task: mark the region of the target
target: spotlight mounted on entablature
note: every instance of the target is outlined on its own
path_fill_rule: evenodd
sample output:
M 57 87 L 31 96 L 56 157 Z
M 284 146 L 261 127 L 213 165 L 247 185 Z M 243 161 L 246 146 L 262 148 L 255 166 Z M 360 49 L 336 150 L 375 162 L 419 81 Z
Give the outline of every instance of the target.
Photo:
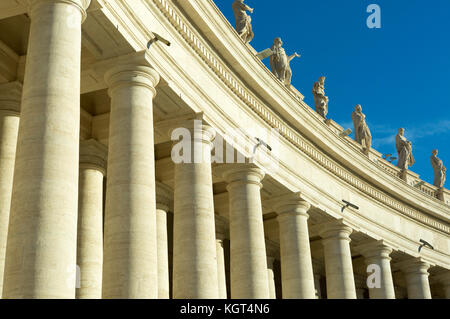
M 427 247 L 433 250 L 434 250 L 434 248 L 431 244 L 426 241 L 422 239 L 420 239 L 421 244 L 418 249 L 419 253 L 423 247 Z
M 343 201 L 346 205 L 343 206 L 341 210 L 341 213 L 343 213 L 346 208 L 349 207 L 353 208 L 357 210 L 359 210 L 359 207 L 354 204 L 351 203 L 345 200 L 342 200 L 342 203 Z
M 259 146 L 264 146 L 270 151 L 272 151 L 272 147 L 262 140 L 256 137 L 255 139 L 259 142 L 254 146 L 253 150 L 253 154 L 255 154 L 256 151 Z
M 345 130 L 340 134 L 342 137 L 346 137 L 350 135 L 353 131 L 349 128 Z
M 147 49 L 150 49 L 151 45 L 156 42 L 159 41 L 160 41 L 166 45 L 169 46 L 171 45 L 170 41 L 169 41 L 158 34 L 154 32 L 152 32 L 154 36 L 147 44 Z

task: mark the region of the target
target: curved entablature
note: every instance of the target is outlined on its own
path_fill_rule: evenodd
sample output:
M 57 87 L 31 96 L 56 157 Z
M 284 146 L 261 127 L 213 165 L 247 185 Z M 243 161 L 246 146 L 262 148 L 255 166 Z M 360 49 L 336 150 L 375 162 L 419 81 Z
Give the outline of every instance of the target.
M 296 148 L 338 178 L 380 202 L 398 211 L 407 216 L 438 230 L 449 233 L 449 209 L 442 201 L 426 195 L 418 189 L 406 183 L 394 174 L 399 171 L 381 158 L 374 159 L 376 151 L 372 150 L 372 156 L 368 156 L 362 152 L 360 147 L 348 139 L 339 135 L 340 127 L 335 123 L 327 124 L 307 105 L 302 101 L 303 97 L 298 92 L 289 90 L 279 82 L 254 54 L 254 50 L 244 44 L 217 8 L 212 1 L 183 1 L 174 3 L 164 0 L 145 0 L 142 5 L 154 14 L 161 14 L 167 21 L 160 21 L 168 33 L 173 37 L 181 37 L 200 61 L 205 64 L 213 76 L 229 89 L 240 103 L 247 105 L 260 122 L 279 130 L 280 134 Z M 133 29 L 122 20 L 127 38 L 134 41 L 133 45 L 136 51 L 143 50 L 152 34 L 148 24 L 136 15 L 129 19 L 133 22 Z M 139 11 L 130 3 L 125 1 L 114 3 L 120 7 L 113 8 L 111 4 L 104 3 L 114 18 L 120 15 L 114 15 L 114 10 L 122 10 L 129 13 Z M 156 45 L 150 55 L 156 60 L 163 57 L 174 64 L 178 64 L 175 58 Z M 228 117 L 222 110 L 221 116 Z M 190 21 L 195 21 L 195 28 Z M 159 13 L 152 12 L 157 8 Z M 165 71 L 161 66 L 161 74 Z M 167 79 L 172 77 L 167 73 Z M 197 111 L 203 111 L 200 107 Z
M 372 149 L 372 156 L 363 156 L 361 146 L 353 144 L 351 139 L 340 136 L 338 140 L 335 136 L 342 133 L 342 128 L 331 120 L 325 122 L 303 100 L 303 96 L 295 88 L 287 89 L 262 63 L 256 56 L 254 50 L 243 43 L 232 27 L 211 0 L 206 1 L 200 1 L 178 2 L 179 6 L 193 16 L 191 18 L 224 59 L 233 69 L 228 70 L 221 65 L 216 66 L 217 62 L 212 55 L 205 52 L 206 62 L 211 62 L 210 67 L 216 68 L 216 72 L 238 96 L 272 126 L 281 129 L 283 124 L 291 125 L 307 137 L 312 142 L 341 163 L 357 173 L 367 175 L 358 166 L 368 166 L 367 159 L 378 168 L 391 175 L 397 177 L 401 176 L 401 170 L 382 159 L 381 154 Z M 438 189 L 426 182 L 421 187 L 408 190 L 413 192 L 418 190 L 434 198 L 438 197 Z M 417 185 L 420 181 L 417 175 L 408 170 L 407 174 L 412 176 L 404 178 L 409 185 Z M 207 46 L 194 40 L 193 44 L 198 47 L 198 53 L 202 54 Z M 335 148 L 330 150 L 330 146 L 337 146 L 341 152 L 343 146 L 348 153 L 343 157 L 337 153 Z M 264 111 L 265 101 L 276 112 L 269 114 Z M 249 84 L 255 92 L 261 93 L 254 97 L 245 89 Z M 289 98 L 282 101 L 271 101 L 282 94 Z M 170 11 L 175 23 L 183 23 L 177 19 L 175 11 Z M 272 119 L 280 115 L 281 126 Z M 292 118 L 296 115 L 302 115 L 301 121 Z M 165 1 L 160 0 L 161 9 L 164 9 Z M 229 34 L 235 37 L 220 37 L 224 34 Z M 253 72 L 257 67 L 261 68 L 257 74 Z M 355 166 L 348 158 L 356 160 Z M 445 188 L 441 193 L 450 194 Z M 233 78 L 233 71 L 239 75 Z M 267 83 L 272 87 L 269 91 L 267 87 Z M 300 110 L 305 111 L 306 114 L 300 114 Z M 326 145 L 323 141 L 322 137 L 326 138 Z M 264 78 L 267 74 L 271 79 Z M 256 84 L 258 78 L 262 79 Z M 450 204 L 446 199 L 445 203 Z
M 220 51 L 220 55 L 239 72 L 238 76 L 222 62 L 220 58 L 196 32 L 188 27 L 190 22 L 183 21 L 183 17 L 170 7 L 170 3 L 163 0 L 155 0 L 154 2 L 174 26 L 202 59 L 237 96 L 263 119 L 271 127 L 279 129 L 281 134 L 302 150 L 312 147 L 319 147 L 340 164 L 379 187 L 385 188 L 389 193 L 394 194 L 403 188 L 404 192 L 413 194 L 412 201 L 423 200 L 424 192 L 414 187 L 408 186 L 398 177 L 400 171 L 381 158 L 369 157 L 361 152 L 361 148 L 353 143 L 347 138 L 339 136 L 339 125 L 329 126 L 307 105 L 302 100 L 302 96 L 295 91 L 289 90 L 282 85 L 254 54 L 251 48 L 246 47 L 229 24 L 211 1 L 191 1 L 178 3 L 188 14 L 188 6 L 192 6 L 192 19 L 200 29 L 202 22 L 199 18 L 209 19 L 202 24 L 211 28 L 209 33 L 202 29 L 202 34 L 206 34 L 209 41 L 214 44 L 218 41 L 229 41 L 228 45 L 218 45 L 213 49 Z M 433 215 L 440 210 L 441 203 L 433 197 L 433 191 L 437 189 L 429 185 L 427 191 L 428 196 L 426 200 L 434 202 L 435 209 L 427 212 Z M 277 103 L 270 101 L 268 97 L 284 96 L 284 101 Z M 374 173 L 378 176 L 387 178 L 387 181 L 371 180 L 370 176 Z M 299 132 L 307 137 L 309 141 L 302 141 L 311 144 L 307 146 L 302 144 Z M 254 95 L 247 87 L 254 84 L 251 88 L 258 93 L 262 91 L 265 95 Z M 227 29 L 220 32 L 213 27 L 221 22 L 220 27 Z M 222 35 L 226 33 L 234 35 L 219 39 L 216 34 Z M 260 67 L 259 74 L 252 73 L 248 71 Z M 272 87 L 261 87 L 261 83 L 270 83 Z M 261 76 L 265 77 L 258 83 L 252 83 Z M 233 50 L 241 50 L 240 55 L 236 52 L 229 52 Z M 448 216 L 437 214 L 445 220 Z M 399 194 L 401 199 L 405 199 L 404 194 Z M 348 161 L 350 157 L 355 161 Z M 244 66 L 247 61 L 248 68 Z M 327 169 L 334 170 L 332 166 Z M 238 62 L 236 57 L 241 58 Z M 342 178 L 348 179 L 342 176 L 337 175 Z M 316 158 L 320 162 L 324 161 Z M 411 183 L 416 183 L 417 179 Z

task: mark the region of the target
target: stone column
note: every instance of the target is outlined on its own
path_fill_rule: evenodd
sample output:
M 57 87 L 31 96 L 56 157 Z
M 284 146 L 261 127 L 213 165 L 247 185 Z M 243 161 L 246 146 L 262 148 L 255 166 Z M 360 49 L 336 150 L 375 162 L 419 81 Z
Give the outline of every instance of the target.
M 395 293 L 396 299 L 407 299 L 407 293 L 405 288 L 398 286 L 394 286 Z
M 268 268 L 267 270 L 268 276 L 269 298 L 270 299 L 276 299 L 276 288 L 274 270 L 274 264 L 275 260 L 280 258 L 279 245 L 276 243 L 270 240 L 266 239 L 266 244 L 267 264 Z
M 274 263 L 275 259 L 276 258 L 267 256 L 267 263 L 268 267 L 267 272 L 268 278 L 269 298 L 270 299 L 276 299 L 275 277 L 274 274 Z
M 315 295 L 315 299 L 322 299 L 321 286 L 322 275 L 323 269 L 323 265 L 320 261 L 313 259 L 312 260 L 313 267 L 314 279 Z
M 102 278 L 103 256 L 103 180 L 106 173 L 107 147 L 93 139 L 80 142 L 80 164 L 79 187 L 78 214 L 78 238 L 77 261 L 80 271 L 80 286 L 76 291 L 76 297 L 79 299 L 101 299 L 102 295 Z
M 183 154 L 191 154 L 181 161 L 172 154 L 172 158 L 175 162 L 174 219 L 174 246 L 173 269 L 173 299 L 218 299 L 218 282 L 216 252 L 215 225 L 211 157 L 212 142 L 215 136 L 215 131 L 210 127 L 202 124 L 200 120 L 184 123 L 185 127 L 180 130 L 184 138 L 174 146 L 173 151 L 179 145 L 184 145 Z
M 356 299 L 355 285 L 350 247 L 350 234 L 352 233 L 352 229 L 348 226 L 344 225 L 343 222 L 338 220 L 324 225 L 321 230 L 320 235 L 322 238 L 322 243 L 324 248 L 325 266 L 326 273 L 327 295 L 328 299 Z
M 169 299 L 169 271 L 168 248 L 167 220 L 167 216 L 173 197 L 173 191 L 167 186 L 157 181 L 156 184 L 156 209 L 157 231 L 157 252 L 158 262 L 157 260 L 158 268 L 158 299 Z
M 292 197 L 284 199 L 274 206 L 275 210 L 278 214 L 278 218 L 280 234 L 280 249 L 283 299 L 315 299 L 315 294 L 314 279 L 307 221 L 309 217 L 307 213 L 311 205 L 297 197 L 295 193 Z
M 5 268 L 3 294 L 3 298 L 74 298 L 76 265 L 78 181 L 79 165 L 80 95 L 81 45 L 81 25 L 86 16 L 86 10 L 91 0 L 29 0 L 29 14 L 31 21 L 17 147 Z
M 13 185 L 14 166 L 16 153 L 17 139 L 19 124 L 19 117 L 22 89 L 22 85 L 18 82 L 11 82 L 6 84 L 0 85 L 0 298 L 2 297 L 3 279 L 5 256 L 10 210 L 12 189 Z
M 435 278 L 437 283 L 440 283 L 442 287 L 444 293 L 445 299 L 450 299 L 450 271 L 448 270 L 447 269 L 444 273 L 439 275 Z
M 108 85 L 111 104 L 109 135 L 108 170 L 105 218 L 103 285 L 103 298 L 144 299 L 158 297 L 157 239 L 156 220 L 154 141 L 153 122 L 153 99 L 156 94 L 155 88 L 160 76 L 143 61 L 142 64 L 119 64 L 110 68 L 104 76 Z
M 431 299 L 431 294 L 429 282 L 428 278 L 429 276 L 428 269 L 430 268 L 430 264 L 424 261 L 420 258 L 413 258 L 397 263 L 396 266 L 401 269 L 405 277 L 408 299 Z
M 379 288 L 375 287 L 375 288 L 368 287 L 370 299 L 395 299 L 395 293 L 392 274 L 391 267 L 390 263 L 391 259 L 389 256 L 392 252 L 392 248 L 389 247 L 381 241 L 373 242 L 360 245 L 355 248 L 358 251 L 363 255 L 365 259 L 365 263 L 368 267 L 371 265 L 375 265 L 379 267 L 380 273 L 379 284 L 380 284 Z
M 319 274 L 314 274 L 314 278 L 315 292 L 315 299 L 322 299 L 321 290 L 321 281 L 322 276 Z
M 362 275 L 358 274 L 354 274 L 355 281 L 356 297 L 358 299 L 365 299 L 365 293 L 367 285 L 366 284 L 366 277 Z
M 227 189 L 229 194 L 230 220 L 231 295 L 233 299 L 269 299 L 269 291 L 267 275 L 267 264 L 264 231 L 262 210 L 260 190 L 262 186 L 261 182 L 264 176 L 263 170 L 247 164 L 231 164 L 224 174 L 224 178 L 228 184 Z
M 224 245 L 224 241 L 228 236 L 228 221 L 221 217 L 215 214 L 216 238 L 216 244 L 217 262 L 218 284 L 218 299 L 227 299 L 227 292 L 226 271 L 225 262 Z

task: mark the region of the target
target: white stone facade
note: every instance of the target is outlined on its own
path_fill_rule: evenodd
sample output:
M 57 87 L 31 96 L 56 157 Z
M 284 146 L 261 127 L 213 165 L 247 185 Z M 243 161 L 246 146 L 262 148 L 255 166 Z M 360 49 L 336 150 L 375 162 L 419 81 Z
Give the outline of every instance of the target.
M 424 183 L 418 188 L 419 176 L 409 171 L 402 173 L 373 149 L 365 152 L 361 146 L 342 134 L 343 128 L 331 120 L 325 121 L 302 100 L 304 95 L 280 82 L 257 58 L 254 49 L 244 43 L 211 0 L 172 1 L 168 0 L 4 0 L 0 6 L 0 297 L 4 298 L 245 298 L 263 299 L 368 298 L 378 299 L 423 298 L 450 298 L 450 191 Z M 191 148 L 183 163 L 174 161 L 178 130 L 188 137 Z M 148 45 L 155 33 L 170 41 L 170 47 L 160 40 Z M 418 249 L 421 239 L 431 243 L 434 249 Z M 344 207 L 343 200 L 356 204 L 358 208 Z M 276 131 L 276 138 L 258 135 Z

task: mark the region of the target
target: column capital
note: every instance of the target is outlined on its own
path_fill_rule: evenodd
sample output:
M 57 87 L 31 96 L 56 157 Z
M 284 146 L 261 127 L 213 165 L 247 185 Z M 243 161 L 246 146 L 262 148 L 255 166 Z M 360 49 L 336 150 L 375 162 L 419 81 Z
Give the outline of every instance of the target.
M 405 260 L 397 263 L 394 265 L 406 274 L 418 274 L 429 275 L 428 270 L 432 265 L 428 262 L 419 257 L 412 257 L 410 258 Z
M 167 212 L 170 208 L 173 200 L 173 190 L 168 186 L 158 181 L 156 181 L 156 208 Z
M 82 23 L 86 19 L 87 15 L 86 11 L 89 6 L 91 2 L 91 0 L 28 0 L 28 7 L 29 5 L 28 11 L 30 15 L 32 15 L 34 11 L 44 4 L 61 3 L 72 5 L 79 10 L 82 16 Z
M 204 123 L 203 117 L 203 113 L 197 113 L 195 118 L 183 121 L 178 124 L 178 128 L 181 128 L 189 130 L 192 140 L 201 142 L 210 145 L 216 136 L 216 130 L 212 127 Z M 179 141 L 173 141 L 176 143 Z
M 265 175 L 264 171 L 252 164 L 247 164 L 241 163 L 243 164 L 228 164 L 225 168 L 222 175 L 224 179 L 228 184 L 227 187 L 227 191 L 231 187 L 235 185 L 242 184 L 255 184 L 262 188 L 262 181 Z
M 102 172 L 104 176 L 106 175 L 107 161 L 108 150 L 106 146 L 94 139 L 90 139 L 88 140 L 84 140 L 80 141 L 80 158 L 79 162 L 81 167 L 89 167 L 94 168 Z
M 133 64 L 122 64 L 114 66 L 105 73 L 105 80 L 109 88 L 108 93 L 111 97 L 112 92 L 117 89 L 122 87 L 137 86 L 141 86 L 146 88 L 150 90 L 153 94 L 153 96 L 156 96 L 156 86 L 159 82 L 160 78 L 158 73 L 150 67 L 145 65 Z
M 358 245 L 353 248 L 365 257 L 367 263 L 372 263 L 371 260 L 376 259 L 376 260 L 381 259 L 386 259 L 391 260 L 390 255 L 394 249 L 389 246 L 382 240 L 377 241 L 369 241 Z
M 297 193 L 293 193 L 278 197 L 273 200 L 272 206 L 275 211 L 278 215 L 278 218 L 288 215 L 300 215 L 309 218 L 308 211 L 312 205 L 310 203 L 303 199 L 300 192 Z
M 225 218 L 219 215 L 216 214 L 214 215 L 215 219 L 215 220 L 216 240 L 220 240 L 223 241 L 223 240 L 228 238 L 229 236 L 229 221 Z
M 353 230 L 350 226 L 346 225 L 342 219 L 338 220 L 337 220 L 323 224 L 319 232 L 319 236 L 324 240 L 331 239 L 342 239 L 346 240 L 350 242 L 351 241 L 350 236 L 353 231 Z
M 22 92 L 23 85 L 17 81 L 13 81 L 15 82 L 10 82 L 0 85 L 0 111 L 5 111 L 13 113 L 17 115 L 20 111 Z

